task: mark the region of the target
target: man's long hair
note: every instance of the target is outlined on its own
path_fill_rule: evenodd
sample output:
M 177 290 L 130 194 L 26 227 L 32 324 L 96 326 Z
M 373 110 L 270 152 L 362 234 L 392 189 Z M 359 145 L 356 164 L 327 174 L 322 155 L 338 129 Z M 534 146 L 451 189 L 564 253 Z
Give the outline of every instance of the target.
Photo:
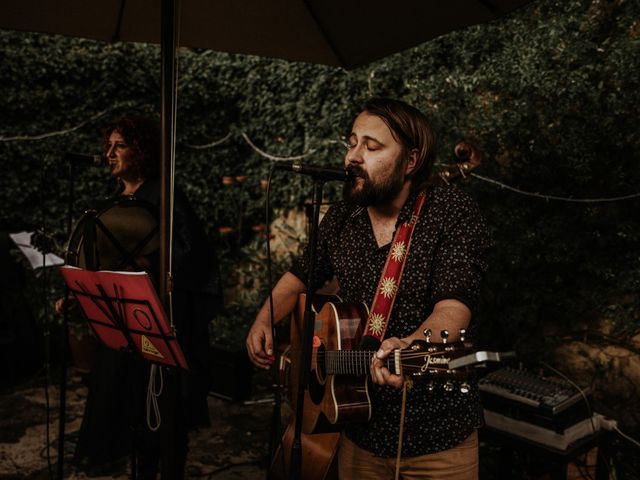
M 375 97 L 366 101 L 362 110 L 370 114 L 380 117 L 390 129 L 395 140 L 402 145 L 405 162 L 411 151 L 415 149 L 417 153 L 416 167 L 410 175 L 412 182 L 411 191 L 420 191 L 426 187 L 434 163 L 436 150 L 436 136 L 429 122 L 424 114 L 414 107 L 404 102 L 388 98 Z
M 125 142 L 134 152 L 133 158 L 131 159 L 133 166 L 140 178 L 150 178 L 159 176 L 160 148 L 160 128 L 158 122 L 150 118 L 141 116 L 124 116 L 110 123 L 104 131 L 103 136 L 104 145 L 107 145 L 111 134 L 115 131 L 121 134 Z

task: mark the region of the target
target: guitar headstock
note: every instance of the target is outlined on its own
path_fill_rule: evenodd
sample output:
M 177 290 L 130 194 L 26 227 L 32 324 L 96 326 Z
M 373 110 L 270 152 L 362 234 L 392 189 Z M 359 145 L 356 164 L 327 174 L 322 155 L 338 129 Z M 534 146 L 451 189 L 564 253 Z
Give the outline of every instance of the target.
M 394 351 L 393 360 L 396 367 L 396 373 L 413 380 L 431 380 L 435 378 L 440 378 L 445 380 L 443 387 L 445 391 L 452 391 L 454 387 L 453 381 L 457 380 L 459 390 L 463 393 L 469 393 L 470 385 L 465 381 L 468 377 L 473 375 L 476 366 L 483 366 L 488 362 L 498 362 L 516 357 L 514 352 L 504 352 L 478 351 L 474 350 L 470 342 L 461 341 L 450 343 L 433 343 L 429 341 L 431 331 L 425 331 L 426 340 L 415 340 L 405 349 Z M 433 382 L 429 382 L 428 389 L 432 391 L 434 387 Z M 445 340 L 448 335 L 442 335 Z
M 442 376 L 448 379 L 462 379 L 467 377 L 469 373 L 469 365 L 463 365 L 456 368 L 450 368 L 450 362 L 470 355 L 473 351 L 472 346 L 469 342 L 433 343 L 423 340 L 414 340 L 408 348 L 397 351 L 396 354 L 399 359 L 400 370 L 403 376 L 414 379 L 431 378 Z

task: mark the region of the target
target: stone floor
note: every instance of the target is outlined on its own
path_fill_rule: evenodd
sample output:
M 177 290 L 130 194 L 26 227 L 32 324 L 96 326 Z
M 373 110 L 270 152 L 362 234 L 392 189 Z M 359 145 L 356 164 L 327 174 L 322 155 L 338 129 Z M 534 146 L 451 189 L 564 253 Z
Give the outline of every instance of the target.
M 209 397 L 212 427 L 191 433 L 187 472 L 187 478 L 208 478 L 217 480 L 264 479 L 263 466 L 265 462 L 273 404 L 269 392 L 264 390 L 243 403 L 233 403 L 213 396 Z M 0 394 L 0 479 L 47 479 L 56 477 L 59 407 L 58 386 L 50 386 L 46 395 L 43 378 L 32 380 Z M 87 389 L 77 374 L 70 377 L 67 400 L 64 478 L 69 479 L 129 479 L 129 466 L 126 460 L 115 466 L 109 474 L 88 474 L 75 467 L 71 461 L 87 393 Z M 49 414 L 49 428 L 47 431 L 47 403 Z M 49 474 L 49 461 L 53 475 Z

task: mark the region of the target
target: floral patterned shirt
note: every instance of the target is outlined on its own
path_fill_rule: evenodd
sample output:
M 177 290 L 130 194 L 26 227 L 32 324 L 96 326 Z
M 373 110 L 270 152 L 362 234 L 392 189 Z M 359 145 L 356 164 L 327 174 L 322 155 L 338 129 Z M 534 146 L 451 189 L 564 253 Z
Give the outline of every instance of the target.
M 438 301 L 445 299 L 456 299 L 464 303 L 474 312 L 478 301 L 480 281 L 486 268 L 485 253 L 491 243 L 487 227 L 474 201 L 454 186 L 431 187 L 413 234 L 409 253 L 385 336 L 402 338 L 413 333 L 429 315 Z M 389 252 L 390 244 L 378 248 L 366 208 L 341 202 L 331 207 L 320 224 L 315 281 L 318 286 L 336 276 L 340 287 L 340 297 L 346 301 L 363 302 L 370 306 Z M 416 381 L 407 396 L 402 456 L 409 457 L 432 453 L 456 446 L 482 424 L 482 412 L 476 383 L 471 382 L 471 391 L 463 395 L 457 387 L 451 392 L 444 391 L 441 380 L 433 383 Z M 368 423 L 346 425 L 345 433 L 354 443 L 378 456 L 395 458 L 398 441 L 402 390 L 370 384 L 372 418 Z M 290 272 L 306 283 L 306 251 L 294 263 Z M 396 226 L 410 219 L 414 207 L 416 194 L 412 194 L 401 210 Z

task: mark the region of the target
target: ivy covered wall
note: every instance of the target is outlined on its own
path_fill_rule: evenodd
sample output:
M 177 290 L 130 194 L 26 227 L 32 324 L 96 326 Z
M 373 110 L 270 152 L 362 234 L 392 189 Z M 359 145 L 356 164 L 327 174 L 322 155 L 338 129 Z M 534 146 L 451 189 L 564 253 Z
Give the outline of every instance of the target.
M 311 153 L 308 162 L 338 166 L 343 159 L 343 136 L 363 100 L 372 94 L 399 97 L 419 107 L 430 117 L 440 135 L 439 162 L 449 163 L 454 143 L 463 138 L 475 139 L 485 154 L 477 175 L 461 186 L 477 199 L 493 230 L 495 242 L 481 317 L 484 342 L 497 348 L 516 348 L 525 359 L 548 355 L 555 346 L 607 324 L 607 335 L 597 334 L 592 341 L 633 346 L 632 338 L 639 339 L 640 233 L 638 196 L 616 201 L 567 201 L 579 199 L 608 199 L 640 193 L 640 130 L 637 123 L 640 100 L 640 2 L 633 0 L 539 0 L 498 21 L 452 33 L 355 71 L 244 56 L 180 49 L 179 58 L 177 149 L 177 182 L 185 189 L 232 269 L 239 227 L 245 242 L 251 240 L 263 219 L 261 180 L 267 176 L 269 161 L 255 149 L 282 157 Z M 66 205 L 66 169 L 60 155 L 67 151 L 100 153 L 100 128 L 110 119 L 124 112 L 156 114 L 159 110 L 159 51 L 158 46 L 104 43 L 43 35 L 0 31 L 0 160 L 4 169 L 0 181 L 0 226 L 1 230 L 38 229 L 43 217 L 63 242 Z M 273 185 L 274 206 L 286 210 L 302 206 L 309 193 L 309 183 L 300 176 L 277 177 Z M 86 167 L 77 182 L 76 216 L 108 190 L 105 172 Z M 234 236 L 224 235 L 226 225 L 236 229 Z M 518 189 L 512 191 L 489 180 Z

